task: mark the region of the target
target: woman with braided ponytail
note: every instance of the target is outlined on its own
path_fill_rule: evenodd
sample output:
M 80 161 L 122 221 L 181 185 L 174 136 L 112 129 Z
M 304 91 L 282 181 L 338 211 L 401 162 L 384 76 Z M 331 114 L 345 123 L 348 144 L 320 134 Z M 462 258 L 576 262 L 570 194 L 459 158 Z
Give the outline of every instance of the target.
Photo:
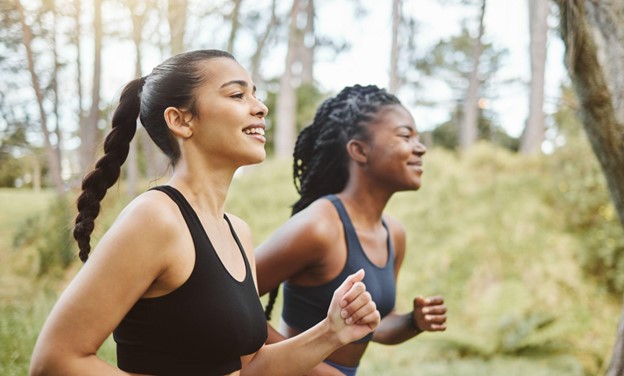
M 255 97 L 255 87 L 248 73 L 227 52 L 203 50 L 176 55 L 156 67 L 147 77 L 130 82 L 124 89 L 112 120 L 112 129 L 105 141 L 103 155 L 83 181 L 74 233 L 84 266 L 63 293 L 47 320 L 35 346 L 30 369 L 31 375 L 247 375 L 296 375 L 304 373 L 341 346 L 366 335 L 378 325 L 380 317 L 362 282 L 364 271 L 353 273 L 337 288 L 325 318 L 305 333 L 279 344 L 265 345 L 267 325 L 257 291 L 253 247 L 249 227 L 240 219 L 224 212 L 224 202 L 234 173 L 238 167 L 261 162 L 265 157 L 264 122 L 269 109 Z M 140 195 L 125 208 L 94 250 L 90 253 L 90 237 L 106 191 L 117 181 L 135 131 L 138 116 L 151 138 L 170 160 L 174 172 L 169 181 Z M 99 359 L 95 353 L 111 332 L 117 345 L 117 368 Z
M 446 310 L 442 296 L 414 297 L 412 312 L 400 314 L 395 311 L 396 281 L 405 253 L 405 230 L 400 223 L 383 212 L 392 195 L 398 191 L 416 190 L 421 186 L 422 160 L 427 148 L 421 143 L 412 116 L 396 97 L 377 87 L 357 85 L 345 88 L 334 97 L 327 99 L 319 108 L 311 125 L 303 129 L 298 137 L 294 152 L 294 181 L 300 196 L 293 206 L 292 217 L 267 241 L 258 248 L 256 255 L 259 291 L 261 295 L 270 292 L 266 313 L 269 320 L 279 286 L 284 281 L 284 299 L 280 334 L 269 326 L 269 343 L 299 334 L 319 322 L 330 303 L 333 290 L 344 276 L 361 268 L 366 271 L 365 284 L 382 317 L 380 325 L 373 333 L 334 352 L 312 372 L 324 375 L 354 375 L 370 340 L 384 344 L 399 344 L 425 331 L 443 331 L 446 327 Z

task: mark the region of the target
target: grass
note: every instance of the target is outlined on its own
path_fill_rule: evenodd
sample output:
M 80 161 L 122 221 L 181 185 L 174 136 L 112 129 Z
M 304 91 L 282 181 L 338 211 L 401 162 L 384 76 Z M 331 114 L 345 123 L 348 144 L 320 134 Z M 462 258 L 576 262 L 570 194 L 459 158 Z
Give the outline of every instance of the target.
M 26 218 L 37 214 L 45 210 L 54 196 L 52 191 L 46 190 L 36 193 L 29 190 L 20 190 L 4 188 L 0 188 L 0 208 L 2 208 L 0 218 L 0 256 L 7 256 L 12 247 L 12 239 L 14 234 L 24 222 Z
M 56 294 L 49 291 L 40 290 L 40 282 L 31 280 L 31 271 L 34 266 L 32 250 L 15 249 L 13 245 L 13 235 L 28 225 L 27 219 L 46 210 L 54 196 L 52 192 L 46 190 L 36 193 L 26 190 L 0 189 L 0 206 L 2 210 L 0 217 L 0 349 L 0 374 L 10 376 L 27 374 L 28 363 L 34 344 L 43 321 L 49 312 L 56 298 Z
M 444 333 L 426 333 L 401 345 L 387 347 L 372 343 L 362 362 L 359 375 L 463 375 L 590 375 L 603 373 L 613 344 L 620 304 L 604 288 L 585 276 L 576 257 L 583 250 L 583 240 L 566 228 L 560 203 L 552 202 L 552 187 L 574 183 L 557 181 L 547 158 L 527 158 L 481 144 L 464 156 L 435 149 L 426 154 L 424 182 L 420 191 L 399 193 L 390 202 L 388 213 L 401 221 L 408 231 L 408 251 L 399 277 L 397 310 L 407 312 L 415 295 L 443 294 L 449 309 L 448 331 Z M 28 249 L 6 251 L 12 235 L 27 216 L 45 209 L 50 193 L 34 194 L 26 191 L 0 190 L 0 203 L 10 206 L 0 214 L 0 231 L 3 247 L 0 255 L 10 267 L 2 266 L 0 308 L 0 375 L 21 375 L 25 373 L 36 335 L 63 285 L 79 265 L 73 265 L 65 278 L 33 279 L 20 255 L 28 259 Z M 288 216 L 296 194 L 291 182 L 289 161 L 270 160 L 262 165 L 244 169 L 233 182 L 226 209 L 246 220 L 253 230 L 256 244 L 264 241 Z M 111 192 L 97 230 L 100 235 L 112 221 L 126 200 L 121 189 Z M 109 339 L 99 353 L 109 362 L 115 363 L 114 344 Z M 281 303 L 279 299 L 275 312 L 279 312 Z

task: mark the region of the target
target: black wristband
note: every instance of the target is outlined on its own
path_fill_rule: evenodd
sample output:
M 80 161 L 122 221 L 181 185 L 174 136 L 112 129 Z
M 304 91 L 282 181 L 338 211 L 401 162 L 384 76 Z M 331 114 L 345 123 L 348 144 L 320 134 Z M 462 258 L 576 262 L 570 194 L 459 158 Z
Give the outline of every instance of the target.
M 417 324 L 414 319 L 414 312 L 408 314 L 408 325 L 411 330 L 416 334 L 419 334 L 423 332 L 423 330 L 419 328 Z

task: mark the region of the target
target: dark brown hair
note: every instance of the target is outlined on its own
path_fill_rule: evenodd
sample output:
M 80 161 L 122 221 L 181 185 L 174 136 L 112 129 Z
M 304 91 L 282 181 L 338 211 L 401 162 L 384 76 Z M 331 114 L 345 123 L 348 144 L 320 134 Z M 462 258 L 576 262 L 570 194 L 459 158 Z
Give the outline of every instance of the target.
M 79 247 L 79 257 L 85 263 L 91 250 L 90 238 L 94 228 L 94 222 L 100 211 L 100 203 L 109 188 L 118 180 L 122 166 L 128 155 L 130 143 L 136 131 L 138 117 L 152 140 L 168 157 L 174 167 L 180 157 L 180 151 L 177 142 L 170 132 L 164 118 L 164 112 L 167 107 L 186 108 L 194 117 L 196 114 L 194 90 L 205 81 L 200 62 L 219 57 L 234 59 L 229 53 L 217 50 L 199 50 L 176 55 L 166 60 L 155 68 L 148 76 L 133 80 L 124 87 L 117 107 L 112 118 L 112 128 L 104 143 L 104 154 L 97 162 L 94 169 L 85 176 L 82 182 L 82 192 L 77 201 L 78 214 L 76 218 L 73 233 Z

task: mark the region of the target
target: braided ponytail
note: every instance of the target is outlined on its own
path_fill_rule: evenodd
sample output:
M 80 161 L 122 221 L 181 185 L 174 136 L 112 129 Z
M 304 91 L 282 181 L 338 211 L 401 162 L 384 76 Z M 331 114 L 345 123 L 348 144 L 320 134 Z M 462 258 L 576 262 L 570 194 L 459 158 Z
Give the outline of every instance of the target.
M 349 180 L 349 158 L 346 147 L 349 140 L 356 139 L 365 141 L 369 139 L 367 126 L 375 116 L 384 106 L 400 104 L 399 100 L 393 95 L 373 85 L 367 86 L 355 85 L 351 87 L 346 87 L 334 97 L 329 98 L 322 103 L 316 113 L 312 124 L 302 130 L 297 139 L 293 155 L 293 180 L 300 197 L 294 204 L 292 210 L 293 215 L 304 209 L 317 199 L 326 195 L 338 193 L 343 190 Z M 265 315 L 269 321 L 280 286 L 269 293 L 269 300 L 265 309 Z
M 94 220 L 98 216 L 101 207 L 100 203 L 109 188 L 118 180 L 122 166 L 128 155 L 130 142 L 136 133 L 136 122 L 139 115 L 140 105 L 139 95 L 142 85 L 142 79 L 135 79 L 126 85 L 120 97 L 119 104 L 113 115 L 111 131 L 104 141 L 104 154 L 97 162 L 93 171 L 86 175 L 82 183 L 82 192 L 77 201 L 78 214 L 75 223 L 73 235 L 79 245 L 79 257 L 84 263 L 88 258 L 90 251 L 90 236 L 94 229 Z

